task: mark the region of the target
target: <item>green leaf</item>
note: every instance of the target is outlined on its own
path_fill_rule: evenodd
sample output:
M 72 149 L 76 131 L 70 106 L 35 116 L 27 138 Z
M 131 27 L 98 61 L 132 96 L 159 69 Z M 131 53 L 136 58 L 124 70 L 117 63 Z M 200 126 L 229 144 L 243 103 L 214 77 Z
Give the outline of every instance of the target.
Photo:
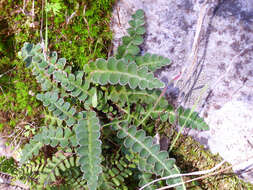
M 137 28 L 136 31 L 137 34 L 142 35 L 146 33 L 146 29 L 143 27 L 141 26 Z
M 35 140 L 31 140 L 28 145 L 27 143 L 22 150 L 20 163 L 23 164 L 33 157 L 33 156 L 37 156 L 39 152 L 40 148 L 42 148 L 43 145 L 44 144 Z
M 138 9 L 134 15 L 132 16 L 138 19 L 143 19 L 144 17 L 144 11 L 142 9 Z
M 138 153 L 140 157 L 139 168 L 142 171 L 155 173 L 157 175 L 164 176 L 169 175 L 176 174 L 179 172 L 175 170 L 175 160 L 171 158 L 169 158 L 169 156 L 168 152 L 162 151 L 160 151 L 160 148 L 158 144 L 154 145 L 152 142 L 152 138 L 146 136 L 145 131 L 141 129 L 142 130 L 137 130 L 136 126 L 127 127 L 127 123 L 123 123 L 119 124 L 116 124 L 112 126 L 118 130 L 117 136 L 120 138 L 125 138 L 124 142 L 125 148 L 129 148 L 134 152 Z M 181 180 L 181 178 L 176 178 L 172 180 L 171 184 L 174 184 Z
M 138 56 L 136 59 L 136 64 L 141 67 L 141 66 L 145 67 L 146 65 L 150 71 L 154 71 L 162 67 L 170 64 L 170 60 L 168 58 L 164 58 L 164 57 L 153 54 L 146 53 L 144 56 Z
M 55 147 L 59 145 L 64 148 L 65 148 L 68 146 L 70 146 L 71 142 L 70 140 L 74 134 L 69 128 L 63 128 L 58 126 L 58 128 L 56 128 L 52 126 L 48 127 L 50 128 L 44 127 L 42 127 L 42 132 L 35 135 L 33 139 L 36 141 L 40 142 L 47 145 L 52 145 L 50 146 Z
M 77 151 L 80 158 L 79 162 L 81 166 L 81 171 L 82 169 L 84 179 L 86 179 L 88 184 L 89 189 L 93 190 L 97 190 L 96 189 L 98 185 L 98 177 L 102 170 L 100 163 L 101 163 L 101 158 L 100 156 L 102 152 L 101 145 L 101 141 L 99 140 L 100 134 L 100 125 L 97 117 L 95 112 L 85 112 L 86 116 L 86 118 L 79 120 L 79 122 L 76 126 L 76 131 L 77 141 L 80 146 Z
M 199 117 L 197 112 L 191 112 L 191 109 L 184 109 L 183 107 L 179 107 L 178 110 L 179 111 L 175 111 L 172 106 L 168 105 L 167 106 L 166 108 L 162 107 L 162 108 L 158 106 L 151 113 L 152 120 L 153 119 L 157 119 L 158 115 L 160 115 L 162 121 L 166 121 L 168 119 L 171 124 L 175 124 L 177 120 L 180 126 L 184 126 L 186 127 L 195 129 L 200 130 L 209 130 L 209 127 L 205 122 L 203 118 Z M 145 115 L 148 113 L 145 111 L 140 114 Z
M 52 187 L 52 183 L 56 182 L 57 178 L 62 176 L 61 175 L 66 171 L 71 172 L 71 170 L 68 170 L 69 166 L 72 165 L 72 167 L 77 167 L 80 165 L 76 162 L 73 162 L 74 158 L 71 152 L 57 152 L 57 154 L 53 155 L 52 159 L 47 159 L 47 163 L 39 172 L 39 177 L 38 181 L 36 185 L 36 189 L 47 189 L 50 187 Z
M 135 36 L 133 39 L 133 44 L 136 45 L 141 45 L 144 41 L 143 37 L 141 36 Z M 139 53 L 139 52 L 138 51 L 138 53 Z M 137 53 L 136 52 L 136 54 L 137 54 Z
M 95 109 L 96 108 L 98 103 L 97 100 L 97 93 L 96 90 L 92 97 L 92 105 Z
M 57 86 L 53 83 L 51 81 L 50 76 L 54 67 L 50 66 L 45 59 L 43 54 L 42 51 L 40 44 L 35 45 L 27 43 L 25 43 L 21 51 L 22 51 L 22 56 L 25 62 L 27 67 L 32 68 L 33 72 L 33 75 L 35 75 L 38 82 L 41 83 L 43 92 L 44 91 L 47 91 L 53 88 L 57 90 Z
M 140 48 L 139 50 L 138 46 L 134 45 L 129 45 L 127 50 L 127 54 L 136 55 L 140 52 Z
M 120 103 L 120 102 L 124 104 L 127 103 L 127 99 L 125 98 L 120 98 L 123 97 L 128 97 L 128 102 L 131 103 L 140 103 L 151 104 L 155 102 L 159 97 L 161 93 L 161 91 L 159 90 L 154 91 L 153 89 L 152 91 L 146 90 L 141 90 L 137 88 L 135 89 L 128 88 L 126 85 L 126 87 L 122 86 L 112 86 L 108 88 L 108 94 L 109 94 L 108 98 L 114 102 L 116 103 Z M 168 102 L 163 96 L 158 104 L 158 106 L 162 106 L 164 107 L 168 106 Z
M 142 35 L 144 35 L 146 31 L 144 27 L 142 26 L 145 24 L 144 17 L 144 12 L 141 10 L 137 10 L 135 14 L 131 17 L 134 19 L 129 21 L 130 28 L 126 31 L 128 31 L 129 36 L 124 36 L 122 39 L 123 44 L 122 45 L 118 47 L 116 57 L 118 59 L 124 58 L 127 60 L 132 61 L 137 54 L 139 54 L 140 50 L 138 46 L 142 44 L 144 40 Z
M 65 120 L 65 121 L 68 126 L 72 126 L 76 123 L 78 119 L 75 115 L 76 115 L 76 111 L 75 108 L 71 107 L 70 109 L 70 105 L 68 102 L 64 102 L 64 100 L 63 99 L 58 97 L 58 93 L 56 92 L 48 92 L 44 94 L 39 94 L 36 96 L 38 100 L 40 100 L 42 101 L 44 106 L 48 107 L 49 111 L 52 111 L 54 115 L 60 119 L 61 120 Z
M 128 64 L 125 59 L 117 60 L 113 59 L 115 58 L 111 58 L 107 62 L 100 59 L 95 62 L 92 66 L 88 65 L 85 66 L 86 70 L 90 70 L 89 77 L 94 83 L 98 83 L 101 85 L 109 84 L 109 83 L 114 85 L 117 84 L 124 85 L 129 84 L 130 88 L 134 89 L 138 87 L 141 89 L 143 89 L 147 88 L 151 90 L 151 89 L 158 88 L 162 88 L 164 87 L 164 83 L 160 81 L 153 76 L 153 73 L 149 73 L 145 67 L 138 68 L 136 64 L 132 63 Z M 104 66 L 99 66 L 98 68 L 97 64 L 102 64 L 100 63 L 104 63 Z M 89 67 L 89 69 L 86 68 Z
M 139 176 L 140 181 L 139 182 L 138 186 L 141 187 L 147 184 L 152 181 L 153 181 L 152 177 L 152 173 L 141 173 Z M 146 186 L 145 190 L 154 190 L 158 188 L 154 185 L 151 185 L 147 187 Z

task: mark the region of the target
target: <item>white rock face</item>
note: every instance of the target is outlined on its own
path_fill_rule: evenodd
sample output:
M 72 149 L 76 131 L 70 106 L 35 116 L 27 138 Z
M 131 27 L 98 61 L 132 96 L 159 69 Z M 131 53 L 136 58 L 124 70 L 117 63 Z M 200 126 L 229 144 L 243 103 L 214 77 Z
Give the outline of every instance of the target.
M 233 168 L 239 175 L 247 180 L 252 182 L 252 172 L 245 172 L 252 170 L 253 158 L 253 105 L 245 102 L 236 100 L 232 100 L 222 106 L 222 108 L 211 113 L 208 119 L 209 121 L 209 125 L 212 126 L 209 135 L 208 145 L 212 153 L 219 153 L 225 160 L 229 162 L 233 165 L 235 165 Z
M 162 69 L 157 74 L 160 78 L 164 76 L 170 79 L 181 72 L 181 79 L 175 82 L 181 91 L 181 95 L 178 100 L 181 103 L 186 107 L 191 107 L 203 93 L 197 109 L 211 128 L 209 132 L 198 132 L 191 130 L 189 134 L 193 136 L 207 147 L 214 153 L 218 153 L 226 160 L 233 164 L 246 159 L 253 155 L 253 111 L 253 0 L 211 0 L 207 1 L 199 0 L 176 0 L 172 1 L 166 0 L 119 0 L 113 12 L 112 24 L 112 28 L 114 32 L 114 44 L 115 48 L 120 44 L 119 40 L 126 32 L 131 15 L 138 9 L 142 9 L 145 11 L 147 32 L 142 51 L 162 55 L 171 59 L 173 63 L 170 67 Z M 240 165 L 234 167 L 234 171 L 250 170 L 253 164 L 253 158 L 247 162 L 244 162 Z M 245 172 L 240 175 L 247 180 L 253 182 L 253 172 Z M 208 90 L 203 91 L 202 85 L 207 85 Z M 184 85 L 188 79 L 190 85 Z

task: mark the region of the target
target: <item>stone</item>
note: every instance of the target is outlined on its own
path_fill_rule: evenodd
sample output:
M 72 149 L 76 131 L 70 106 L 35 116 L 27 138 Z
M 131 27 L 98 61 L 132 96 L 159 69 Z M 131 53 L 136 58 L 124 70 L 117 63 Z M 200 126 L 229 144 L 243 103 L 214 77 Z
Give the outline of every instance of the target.
M 196 109 L 210 126 L 210 131 L 202 132 L 190 130 L 189 134 L 202 143 L 214 153 L 218 153 L 227 161 L 234 165 L 233 169 L 244 179 L 253 183 L 253 172 L 249 172 L 253 163 L 253 137 L 253 56 L 253 1 L 249 0 L 176 0 L 172 1 L 164 0 L 119 0 L 115 7 L 112 18 L 111 27 L 114 32 L 114 51 L 120 43 L 120 39 L 123 35 L 127 35 L 126 29 L 129 27 L 128 22 L 132 14 L 138 9 L 143 9 L 145 13 L 147 33 L 146 32 L 144 43 L 141 47 L 142 53 L 147 52 L 164 56 L 171 59 L 172 63 L 169 67 L 165 67 L 156 72 L 155 75 L 164 81 L 164 76 L 169 82 L 176 76 L 180 74 L 180 78 L 174 81 L 173 88 L 179 90 L 173 95 L 177 97 L 177 104 L 186 107 L 192 107 L 195 103 L 199 103 Z

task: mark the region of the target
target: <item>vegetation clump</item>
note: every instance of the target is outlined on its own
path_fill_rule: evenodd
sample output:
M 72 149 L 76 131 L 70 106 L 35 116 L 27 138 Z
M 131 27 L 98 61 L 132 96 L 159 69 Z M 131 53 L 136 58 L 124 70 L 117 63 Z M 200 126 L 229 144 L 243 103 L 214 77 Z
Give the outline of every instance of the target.
M 147 54 L 142 58 L 139 47 L 143 42 L 145 31 L 144 11 L 138 10 L 132 17 L 128 31 L 129 35 L 122 38 L 122 44 L 118 49 L 116 56 L 105 59 L 100 58 L 84 66 L 84 70 L 72 71 L 72 66 L 66 66 L 66 58 L 58 58 L 57 52 L 45 53 L 41 44 L 34 45 L 29 43 L 25 43 L 21 54 L 27 67 L 31 69 L 41 87 L 42 92 L 36 96 L 48 110 L 55 122 L 40 128 L 41 130 L 23 148 L 20 163 L 25 164 L 35 157 L 39 156 L 43 147 L 48 146 L 52 147 L 54 151 L 45 162 L 33 165 L 32 171 L 39 171 L 32 182 L 37 188 L 54 187 L 56 182 L 66 176 L 66 172 L 70 172 L 68 176 L 60 186 L 72 186 L 72 170 L 78 171 L 78 178 L 80 188 L 97 189 L 113 189 L 128 188 L 127 182 L 133 180 L 137 187 L 151 180 L 156 176 L 165 176 L 180 173 L 175 163 L 175 159 L 171 158 L 167 151 L 160 151 L 160 146 L 153 143 L 152 137 L 148 136 L 143 128 L 154 119 L 159 119 L 164 122 L 168 121 L 172 123 L 179 121 L 180 125 L 207 131 L 208 126 L 197 114 L 181 107 L 178 111 L 166 101 L 160 89 L 165 87 L 164 83 L 154 77 L 152 71 L 170 63 L 169 59 L 160 56 Z M 116 155 L 122 156 L 126 164 L 107 165 L 105 159 L 111 146 L 108 140 L 118 144 Z M 167 184 L 174 184 L 183 180 L 179 177 L 167 180 Z M 133 168 L 127 169 L 128 164 L 132 164 Z M 185 189 L 183 184 L 176 189 Z M 133 173 L 136 175 L 130 177 Z

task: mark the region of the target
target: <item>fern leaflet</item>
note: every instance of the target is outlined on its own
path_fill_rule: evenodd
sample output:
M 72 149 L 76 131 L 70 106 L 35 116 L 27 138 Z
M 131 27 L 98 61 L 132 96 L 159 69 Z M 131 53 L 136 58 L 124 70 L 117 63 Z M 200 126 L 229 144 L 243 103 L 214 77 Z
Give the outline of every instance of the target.
M 86 112 L 86 117 L 83 119 L 79 120 L 79 122 L 76 126 L 76 131 L 77 141 L 80 146 L 77 150 L 78 153 L 80 157 L 80 160 L 79 160 L 83 174 L 84 179 L 86 179 L 90 190 L 96 190 L 96 189 L 98 185 L 98 177 L 99 175 L 102 171 L 101 162 L 101 158 L 100 156 L 102 152 L 101 145 L 101 141 L 99 140 L 100 134 L 100 124 L 95 112 Z
M 124 143 L 124 144 L 126 148 L 130 148 L 133 152 L 139 153 L 141 162 L 139 164 L 139 169 L 142 171 L 147 171 L 157 174 L 155 175 L 165 176 L 178 173 L 178 171 L 176 171 L 174 167 L 175 163 L 175 159 L 169 158 L 168 152 L 164 151 L 160 151 L 160 146 L 156 144 L 154 145 L 151 137 L 147 137 L 144 130 L 139 130 L 134 126 L 132 126 L 128 128 L 126 123 L 122 123 L 122 127 L 121 125 L 113 125 L 113 128 L 115 128 L 118 130 L 117 137 L 123 139 L 121 138 L 125 138 Z M 172 179 L 170 184 L 174 184 L 181 180 L 181 178 L 174 178 L 176 179 Z
M 70 106 L 70 103 L 64 101 L 63 98 L 59 98 L 59 94 L 56 92 L 48 92 L 44 94 L 39 94 L 36 96 L 38 100 L 40 100 L 42 101 L 44 106 L 48 107 L 49 111 L 52 111 L 53 115 L 59 118 L 60 119 L 65 121 L 68 126 L 73 126 L 77 121 L 78 120 L 76 116 L 75 117 L 76 111 L 76 109 Z
M 28 160 L 32 158 L 33 156 L 37 156 L 39 153 L 40 148 L 42 148 L 43 144 L 42 142 L 39 142 L 35 140 L 31 140 L 29 144 L 26 144 L 22 150 L 20 163 L 23 164 Z
M 145 34 L 146 31 L 143 25 L 145 24 L 144 17 L 144 11 L 142 10 L 137 10 L 135 14 L 132 15 L 132 20 L 129 21 L 129 25 L 131 26 L 128 30 L 128 32 L 129 36 L 124 36 L 122 39 L 123 43 L 122 45 L 118 47 L 118 52 L 117 50 L 116 58 L 119 59 L 123 58 L 127 60 L 133 61 L 135 55 L 137 55 L 140 51 L 140 50 L 138 46 L 142 44 L 144 40 L 143 39 L 142 35 Z
M 102 85 L 109 84 L 109 83 L 114 85 L 117 84 L 124 86 L 127 84 L 133 89 L 137 88 L 137 86 L 141 89 L 149 89 L 151 90 L 155 88 L 162 88 L 164 87 L 164 83 L 160 81 L 156 78 L 154 77 L 153 73 L 149 72 L 148 71 L 147 67 L 143 67 L 139 68 L 138 67 L 134 62 L 128 64 L 125 60 L 121 59 L 122 60 L 117 60 L 114 58 L 109 58 L 109 60 L 107 61 L 103 59 L 97 59 L 96 62 L 93 62 L 89 64 L 85 65 L 85 70 L 88 74 L 89 72 L 89 77 L 91 78 L 92 82 L 101 84 Z
M 136 63 L 139 67 L 142 66 L 142 67 L 147 66 L 149 70 L 154 72 L 156 70 L 162 67 L 163 66 L 169 65 L 170 64 L 170 60 L 168 58 L 164 58 L 164 57 L 153 54 L 146 53 L 146 54 L 142 56 L 138 56 L 136 59 Z
M 48 127 L 42 127 L 42 132 L 34 136 L 34 140 L 41 142 L 46 145 L 52 145 L 50 146 L 55 147 L 58 145 L 59 145 L 64 148 L 70 146 L 70 143 L 72 143 L 72 146 L 76 146 L 76 142 L 74 134 L 69 128 L 63 128 L 59 127 L 55 128 L 51 126 L 52 127 L 46 128 Z
M 159 107 L 158 107 L 154 110 L 151 112 L 151 116 L 153 119 L 157 119 L 160 114 L 160 117 L 163 122 L 164 122 L 168 120 L 171 124 L 175 124 L 178 120 L 178 123 L 180 126 L 186 125 L 184 126 L 199 130 L 209 130 L 209 128 L 208 126 L 203 119 L 204 118 L 199 117 L 197 112 L 192 112 L 191 114 L 191 109 L 185 109 L 181 107 L 176 111 L 172 106 L 168 105 L 166 109 Z M 147 113 L 145 111 L 141 113 L 144 115 Z

